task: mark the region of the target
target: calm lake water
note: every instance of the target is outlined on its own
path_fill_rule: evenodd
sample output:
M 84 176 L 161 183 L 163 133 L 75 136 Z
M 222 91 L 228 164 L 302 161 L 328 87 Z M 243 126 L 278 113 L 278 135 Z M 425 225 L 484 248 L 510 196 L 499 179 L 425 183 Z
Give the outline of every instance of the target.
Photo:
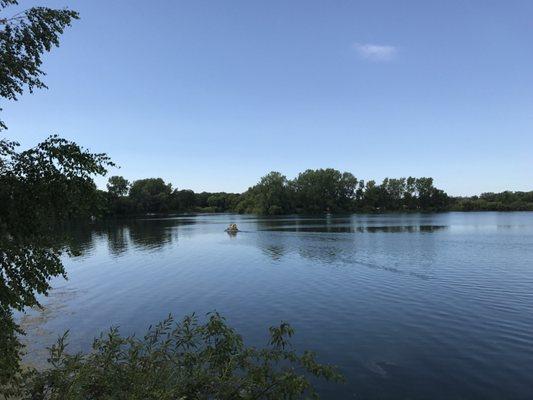
M 319 384 L 324 399 L 533 399 L 533 213 L 447 213 L 439 214 L 380 215 L 264 218 L 234 215 L 203 215 L 121 221 L 100 227 L 81 227 L 73 232 L 83 255 L 66 261 L 69 280 L 55 279 L 53 292 L 43 302 L 47 309 L 42 313 L 30 312 L 23 321 L 28 331 L 29 359 L 37 363 L 43 356 L 42 350 L 66 329 L 71 329 L 71 350 L 87 350 L 95 334 L 117 324 L 123 333 L 142 332 L 151 324 L 164 318 L 169 312 L 178 317 L 193 312 L 201 314 L 217 309 L 244 337 L 247 344 L 262 345 L 267 343 L 267 328 L 285 319 L 295 327 L 295 348 L 317 350 L 320 361 L 338 365 L 347 378 L 346 385 Z M 234 221 L 242 231 L 235 236 L 227 235 L 223 229 Z

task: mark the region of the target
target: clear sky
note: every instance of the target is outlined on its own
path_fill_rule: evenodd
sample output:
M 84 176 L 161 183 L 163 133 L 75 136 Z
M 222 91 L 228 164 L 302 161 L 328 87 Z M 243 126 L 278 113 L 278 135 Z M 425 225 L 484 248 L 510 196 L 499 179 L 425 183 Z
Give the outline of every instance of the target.
M 308 168 L 332 167 L 349 171 L 362 180 L 406 176 L 433 176 L 437 186 L 454 195 L 506 190 L 533 190 L 533 0 L 421 1 L 285 1 L 169 1 L 19 1 L 25 7 L 36 4 L 77 9 L 82 17 L 64 34 L 61 47 L 47 56 L 43 68 L 48 74 L 45 80 L 50 89 L 24 95 L 17 103 L 2 104 L 2 117 L 9 126 L 7 134 L 27 147 L 55 132 L 98 152 L 107 152 L 122 168 L 114 172 L 131 180 L 159 176 L 179 188 L 214 191 L 243 191 L 272 169 L 291 177 Z

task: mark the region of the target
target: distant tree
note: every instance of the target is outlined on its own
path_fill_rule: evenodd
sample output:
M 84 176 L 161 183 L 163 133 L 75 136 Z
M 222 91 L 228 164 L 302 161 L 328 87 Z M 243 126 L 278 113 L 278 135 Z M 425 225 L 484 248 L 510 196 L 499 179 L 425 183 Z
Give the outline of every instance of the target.
M 387 208 L 392 209 L 401 209 L 403 205 L 403 201 L 406 191 L 406 178 L 391 179 L 392 178 L 388 180 L 388 185 L 386 186 L 386 190 L 389 196 L 390 206 Z
M 172 192 L 171 184 L 167 184 L 160 178 L 148 178 L 134 181 L 130 189 L 129 197 L 133 202 L 135 209 L 139 212 L 159 212 L 168 211 Z
M 112 176 L 108 179 L 107 188 L 109 193 L 115 196 L 123 196 L 127 195 L 130 187 L 130 182 L 121 176 Z
M 429 178 L 418 178 L 415 184 L 416 190 L 418 194 L 418 207 L 423 210 L 441 210 L 445 209 L 448 205 L 448 198 L 447 194 L 443 191 L 438 189 L 433 186 L 433 178 Z
M 212 194 L 213 193 L 203 192 L 199 193 L 195 193 L 195 202 L 196 206 L 201 208 L 208 207 L 208 199 Z
M 126 215 L 134 213 L 135 209 L 133 203 L 129 197 L 127 197 L 130 185 L 129 181 L 121 176 L 113 176 L 108 179 L 107 188 L 108 190 L 104 197 L 107 199 L 106 208 L 107 215 Z
M 173 204 L 172 209 L 175 211 L 188 211 L 193 210 L 196 205 L 195 199 L 196 201 L 195 193 L 191 190 L 175 190 L 172 195 L 173 199 Z
M 430 211 L 444 211 L 448 209 L 450 202 L 449 196 L 442 190 L 435 188 L 433 188 L 430 199 Z
M 357 187 L 356 192 L 355 198 L 357 203 L 359 203 L 363 200 L 364 196 L 365 181 L 364 180 L 360 180 Z
M 351 210 L 355 207 L 356 190 L 358 186 L 358 180 L 350 173 L 346 172 L 342 173 L 334 169 L 329 168 L 327 169 L 307 170 L 299 175 L 291 184 L 294 189 L 296 201 L 296 207 L 311 213 L 318 213 L 328 211 L 334 212 Z
M 290 196 L 291 196 L 287 178 L 279 172 L 271 172 L 261 178 L 258 184 L 250 188 L 244 196 L 249 204 L 249 211 L 261 214 L 270 215 L 284 214 L 291 211 Z
M 424 209 L 429 208 L 431 204 L 431 197 L 433 189 L 433 179 L 424 177 L 416 179 L 415 185 L 416 191 L 418 195 L 418 204 L 419 208 Z
M 210 195 L 207 200 L 207 205 L 212 208 L 216 211 L 224 210 L 225 208 L 225 201 L 226 199 L 224 194 L 220 193 L 217 193 Z
M 405 192 L 403 200 L 403 206 L 407 209 L 412 210 L 417 208 L 416 183 L 416 178 L 412 177 L 407 177 L 405 187 Z
M 354 202 L 356 199 L 356 190 L 357 190 L 359 181 L 357 179 L 354 175 L 348 172 L 343 172 L 341 178 L 337 184 L 338 192 L 338 196 L 337 205 L 341 211 L 352 211 L 354 207 Z
M 366 182 L 364 190 L 361 201 L 360 200 L 361 206 L 360 208 L 364 211 L 371 211 L 378 208 L 378 201 L 380 196 L 379 193 L 379 188 L 374 180 L 370 180 Z
M 241 200 L 242 196 L 242 194 L 234 193 L 227 193 L 226 203 L 226 207 L 227 207 L 226 211 L 237 211 L 237 208 Z

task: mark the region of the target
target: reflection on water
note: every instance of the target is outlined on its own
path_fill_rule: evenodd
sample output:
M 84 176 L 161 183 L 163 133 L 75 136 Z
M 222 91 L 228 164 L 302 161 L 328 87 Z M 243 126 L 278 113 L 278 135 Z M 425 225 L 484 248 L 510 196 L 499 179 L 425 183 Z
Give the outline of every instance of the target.
M 418 224 L 416 220 L 404 225 L 401 224 L 403 220 L 395 220 L 387 219 L 383 220 L 367 219 L 362 219 L 360 216 L 356 217 L 330 217 L 320 218 L 288 218 L 259 219 L 257 222 L 259 230 L 270 231 L 305 232 L 331 233 L 378 232 L 396 233 L 417 232 L 431 232 L 446 229 L 447 225 L 431 225 L 422 223 Z M 379 225 L 379 224 L 388 223 L 385 225 Z
M 326 225 L 328 226 L 315 225 L 313 226 L 288 226 L 267 228 L 264 230 L 277 231 L 299 232 L 336 233 L 343 233 L 366 232 L 374 233 L 376 232 L 397 233 L 430 232 L 446 229 L 446 226 L 434 225 L 406 226 L 368 226 L 364 227 L 356 226 L 334 226 Z
M 155 219 L 139 219 L 127 220 L 107 221 L 89 224 L 88 223 L 82 224 L 68 228 L 66 244 L 79 256 L 90 254 L 98 243 L 107 242 L 109 253 L 115 256 L 119 256 L 127 252 L 130 247 L 141 250 L 157 250 L 178 241 L 178 230 L 180 226 L 192 225 L 199 222 L 192 218 L 183 218 Z
M 215 309 L 224 314 L 252 346 L 265 344 L 265 328 L 282 320 L 289 320 L 297 330 L 295 346 L 317 350 L 321 361 L 339 365 L 347 377 L 347 385 L 319 387 L 324 398 L 440 399 L 459 398 L 528 398 L 533 390 L 529 370 L 533 361 L 533 213 L 450 213 L 442 214 L 412 214 L 261 218 L 253 216 L 227 215 L 172 216 L 165 218 L 126 220 L 75 226 L 68 230 L 68 243 L 80 256 L 66 260 L 69 282 L 56 278 L 51 296 L 43 300 L 45 312 L 32 311 L 24 322 L 32 361 L 38 364 L 43 350 L 58 334 L 70 328 L 73 350 L 86 350 L 95 334 L 115 323 L 126 333 L 141 331 L 170 312 L 179 316 L 195 311 L 201 314 Z M 240 231 L 233 235 L 223 231 L 231 223 L 237 223 Z
M 235 238 L 237 236 L 238 232 L 239 231 L 226 230 L 226 232 L 230 238 Z

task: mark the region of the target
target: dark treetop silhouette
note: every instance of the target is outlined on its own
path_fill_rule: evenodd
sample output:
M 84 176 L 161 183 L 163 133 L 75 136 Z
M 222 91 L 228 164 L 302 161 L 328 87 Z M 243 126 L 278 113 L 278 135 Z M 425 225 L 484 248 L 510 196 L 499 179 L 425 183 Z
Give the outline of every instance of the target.
M 268 215 L 299 213 L 313 214 L 326 212 L 337 213 L 361 212 L 480 211 L 520 211 L 533 210 L 533 192 L 517 192 L 487 193 L 471 197 L 450 197 L 442 190 L 435 187 L 432 178 L 385 178 L 380 185 L 373 180 L 367 181 L 359 180 L 350 173 L 329 169 L 307 170 L 290 180 L 278 172 L 271 172 L 260 179 L 258 183 L 242 194 L 228 193 L 195 193 L 191 190 L 174 190 L 160 178 L 145 179 L 134 181 L 131 185 L 124 177 L 114 176 L 109 179 L 108 193 L 102 193 L 102 209 L 109 215 L 121 215 L 164 212 L 225 212 L 254 213 Z

